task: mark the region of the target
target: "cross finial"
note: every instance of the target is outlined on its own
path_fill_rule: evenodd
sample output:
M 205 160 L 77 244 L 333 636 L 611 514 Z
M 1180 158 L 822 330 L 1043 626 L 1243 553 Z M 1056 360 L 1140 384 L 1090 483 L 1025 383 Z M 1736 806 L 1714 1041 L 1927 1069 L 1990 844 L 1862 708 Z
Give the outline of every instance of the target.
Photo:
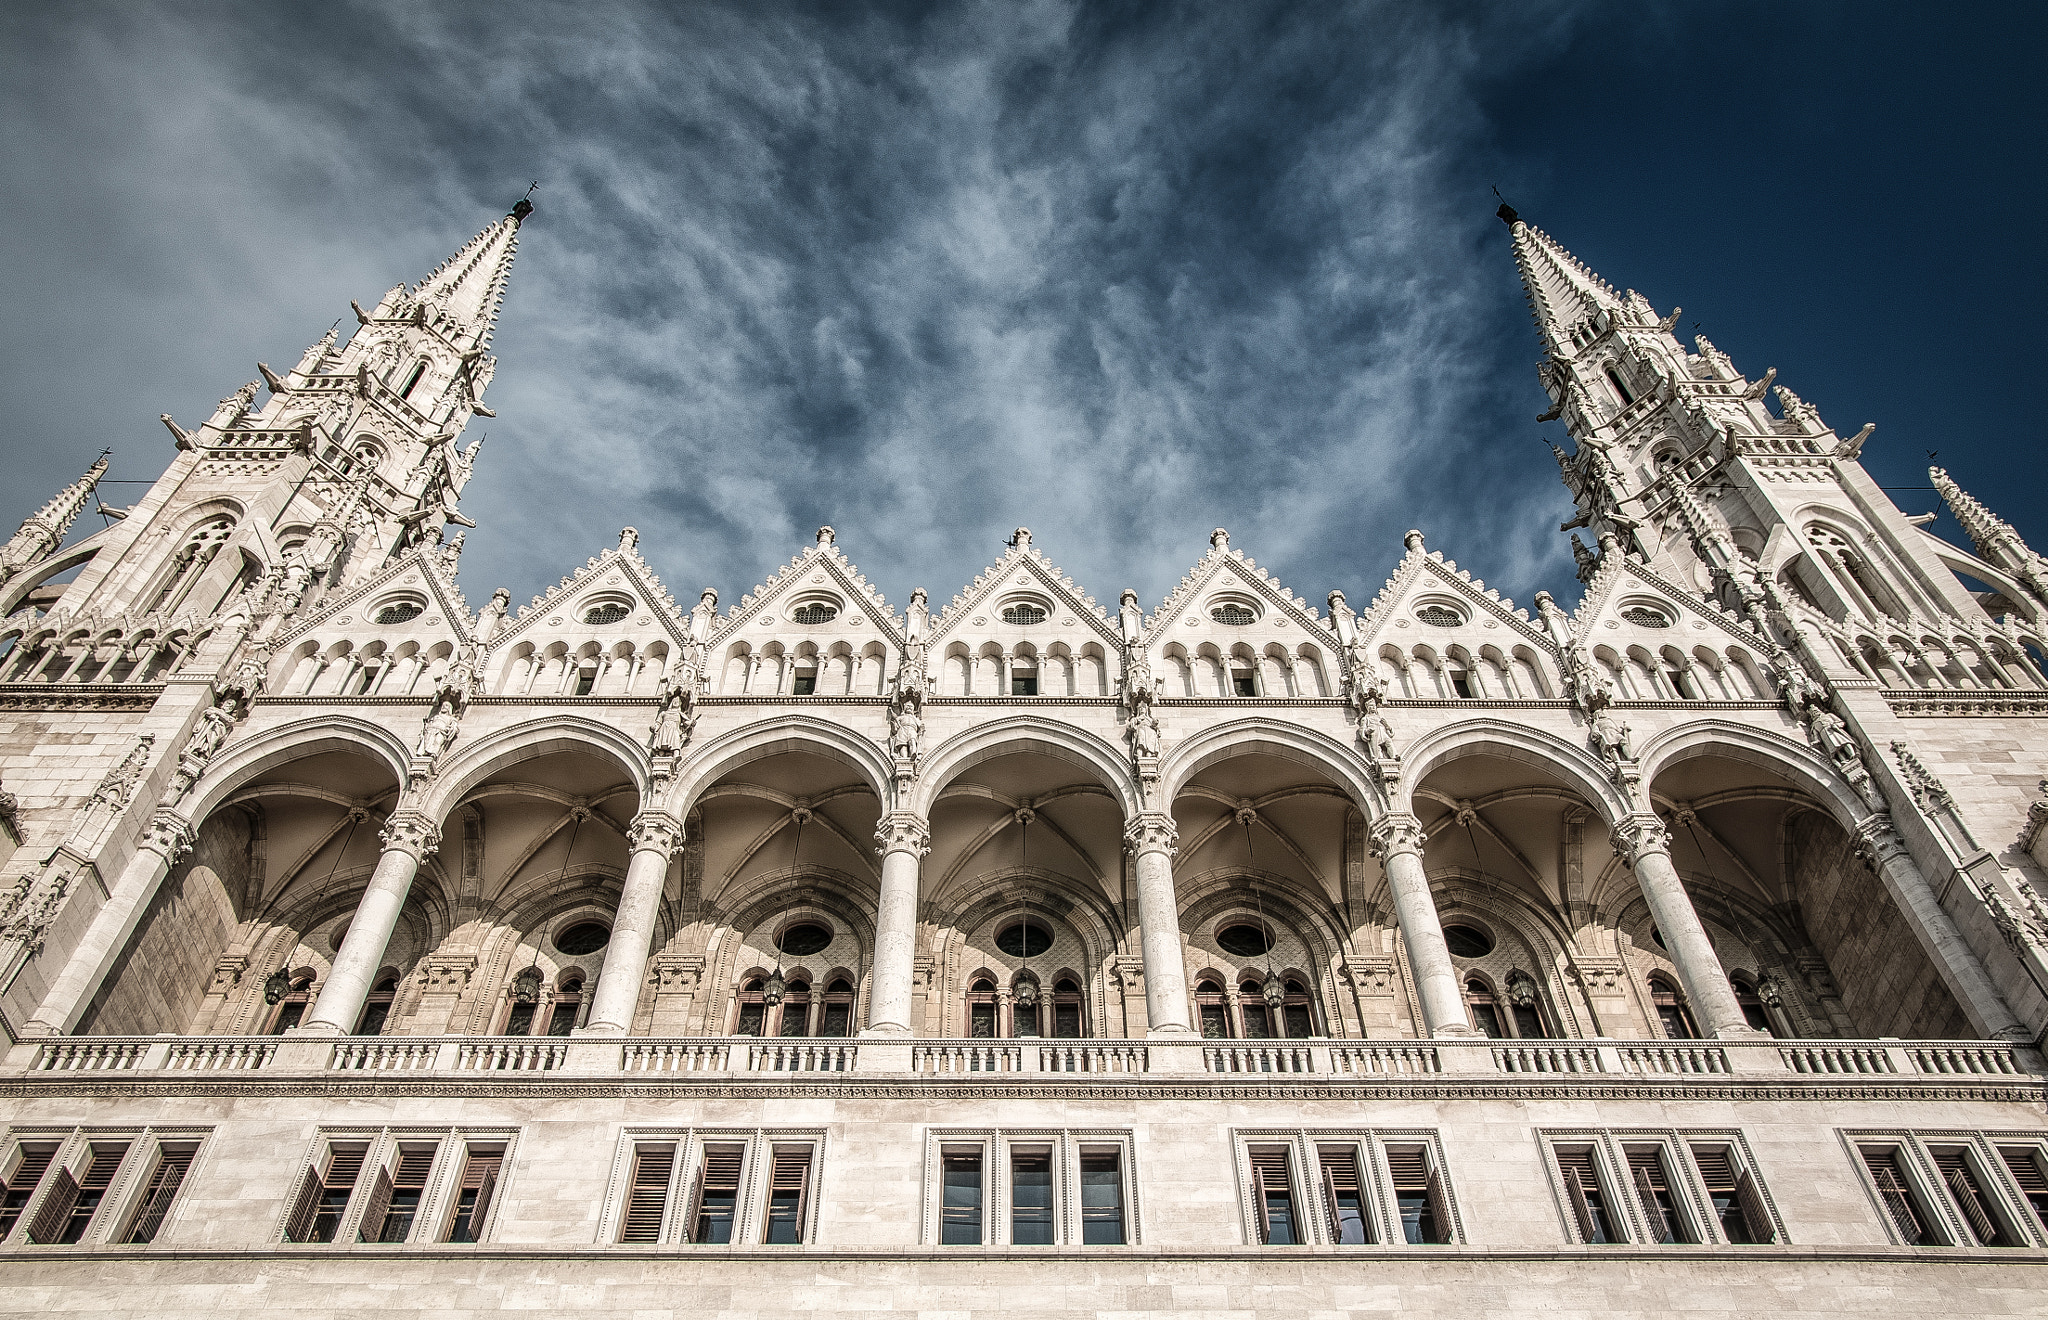
M 533 191 L 537 190 L 538 185 L 538 181 L 534 180 L 530 185 L 525 196 L 529 201 Z

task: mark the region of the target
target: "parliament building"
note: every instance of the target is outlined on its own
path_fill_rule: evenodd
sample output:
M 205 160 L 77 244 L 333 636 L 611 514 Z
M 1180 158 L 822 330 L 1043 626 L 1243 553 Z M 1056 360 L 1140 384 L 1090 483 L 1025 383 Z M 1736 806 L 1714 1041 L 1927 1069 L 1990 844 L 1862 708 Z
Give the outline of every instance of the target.
M 1556 422 L 1579 581 L 1516 603 L 1412 530 L 1346 594 L 1301 595 L 1222 530 L 1189 529 L 1191 567 L 1163 601 L 1072 579 L 1023 527 L 958 591 L 891 602 L 856 567 L 860 530 L 825 528 L 737 601 L 664 583 L 629 527 L 531 601 L 467 600 L 456 580 L 496 326 L 529 203 L 522 202 L 418 282 L 399 285 L 190 427 L 167 415 L 170 461 L 142 499 L 81 540 L 105 460 L 26 519 L 0 559 L 0 1314 L 460 1316 L 505 1309 L 628 1316 L 1104 1316 L 2040 1314 L 2048 1280 L 2048 560 L 1938 468 L 1930 477 L 1974 547 L 1937 540 L 1860 466 L 1872 427 L 1835 429 L 1769 371 L 1758 379 L 1504 207 L 1500 259 L 1516 262 L 1535 319 L 1544 422 Z

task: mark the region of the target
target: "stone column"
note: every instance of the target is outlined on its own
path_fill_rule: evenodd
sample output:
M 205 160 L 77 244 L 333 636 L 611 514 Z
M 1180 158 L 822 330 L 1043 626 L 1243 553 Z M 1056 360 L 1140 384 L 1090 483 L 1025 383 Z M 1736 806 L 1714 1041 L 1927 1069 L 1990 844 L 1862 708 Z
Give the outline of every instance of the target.
M 610 937 L 583 1033 L 595 1035 L 625 1035 L 630 1029 L 650 952 L 670 860 L 683 835 L 683 823 L 664 811 L 642 811 L 629 826 L 631 856 L 615 914 Z
M 1381 861 L 1395 905 L 1397 920 L 1423 1010 L 1425 1033 L 1430 1036 L 1471 1036 L 1477 1034 L 1469 1019 L 1460 980 L 1443 936 L 1440 918 L 1431 895 L 1421 850 L 1424 835 L 1419 821 L 1411 814 L 1398 812 L 1373 824 L 1370 849 Z
M 1177 825 L 1167 812 L 1146 812 L 1134 818 L 1125 829 L 1125 844 L 1133 854 L 1141 936 L 1149 1036 L 1193 1036 L 1172 864 L 1177 846 Z
M 1624 818 L 1613 827 L 1614 850 L 1631 866 L 1666 949 L 1675 964 L 1691 1010 L 1705 1035 L 1711 1037 L 1756 1037 L 1764 1034 L 1747 1024 L 1730 983 L 1669 855 L 1669 833 L 1655 814 L 1641 813 Z
M 138 843 L 138 847 L 44 997 L 43 1002 L 22 1029 L 24 1037 L 70 1033 L 100 987 L 103 978 L 126 947 L 156 891 L 175 863 L 192 847 L 196 839 L 190 822 L 174 810 L 156 810 Z
M 420 862 L 439 847 L 438 825 L 420 814 L 408 811 L 392 816 L 379 836 L 384 848 L 317 1000 L 299 1032 L 312 1035 L 343 1035 L 351 1032 L 359 1018 Z
M 1859 823 L 1854 834 L 1857 847 L 1907 917 L 1945 983 L 1975 1027 L 1986 1038 L 2026 1043 L 2034 1034 L 2018 1021 L 1983 965 L 1933 891 L 1885 813 L 1876 813 Z
M 862 1036 L 907 1037 L 913 1035 L 912 1014 L 916 956 L 916 930 L 921 858 L 929 852 L 930 835 L 926 819 L 911 812 L 896 811 L 883 815 L 875 834 L 882 856 L 873 968 L 870 986 L 868 1023 Z

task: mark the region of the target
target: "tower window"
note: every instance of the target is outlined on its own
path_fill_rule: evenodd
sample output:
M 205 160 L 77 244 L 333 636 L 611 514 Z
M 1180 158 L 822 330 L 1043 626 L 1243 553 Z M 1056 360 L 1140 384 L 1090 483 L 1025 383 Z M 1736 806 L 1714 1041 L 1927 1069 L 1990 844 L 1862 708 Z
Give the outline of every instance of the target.
M 1247 669 L 1232 669 L 1233 694 L 1238 697 L 1254 697 L 1258 696 L 1256 678 L 1253 672 Z
M 1326 1146 L 1317 1149 L 1332 1236 L 1338 1245 L 1366 1244 L 1371 1238 L 1359 1170 L 1358 1147 L 1350 1145 Z
M 816 670 L 812 670 L 799 670 L 792 676 L 792 695 L 815 695 L 817 677 Z
M 745 1146 L 738 1144 L 707 1144 L 704 1149 L 703 1165 L 696 1200 L 689 1218 L 691 1242 L 710 1244 L 731 1244 Z
M 1737 1245 L 1773 1242 L 1776 1235 L 1752 1174 L 1746 1170 L 1738 1170 L 1726 1147 L 1692 1146 L 1691 1151 L 1714 1214 L 1727 1241 Z
M 1404 1240 L 1411 1245 L 1445 1244 L 1451 1241 L 1451 1218 L 1441 1175 L 1423 1146 L 1389 1148 L 1386 1153 Z
M 1589 1146 L 1573 1149 L 1558 1149 L 1556 1156 L 1569 1201 L 1583 1241 L 1589 1244 L 1611 1244 L 1626 1240 L 1617 1227 L 1613 1212 L 1598 1176 L 1594 1152 Z
M 1615 370 L 1611 367 L 1604 370 L 1604 375 L 1625 407 L 1633 404 L 1635 397 Z
M 1080 1157 L 1082 1239 L 1083 1245 L 1121 1245 L 1125 1243 L 1120 1152 L 1115 1149 L 1084 1150 Z
M 1504 1029 L 1497 1003 L 1490 989 L 1481 981 L 1475 979 L 1468 982 L 1466 988 L 1467 1005 L 1472 1014 L 1475 1026 L 1487 1037 L 1497 1039 L 1506 1037 L 1508 1033 Z
M 1289 1172 L 1289 1152 L 1286 1146 L 1253 1146 L 1248 1152 L 1253 1176 L 1253 1194 L 1262 1244 L 1270 1245 L 1299 1245 L 1302 1240 L 1298 1230 Z
M 1014 671 L 1011 682 L 1011 696 L 1038 696 L 1038 682 L 1036 671 Z
M 1460 668 L 1451 668 L 1446 671 L 1450 685 L 1455 695 L 1462 699 L 1472 699 L 1474 694 L 1468 672 Z
M 1012 1243 L 1018 1245 L 1050 1245 L 1053 1241 L 1053 1197 L 1051 1156 L 1049 1151 L 1018 1149 L 1011 1153 L 1011 1175 L 1012 1197 L 1011 1215 Z
M 1628 1149 L 1626 1153 L 1631 1177 L 1651 1240 L 1660 1243 L 1690 1243 L 1693 1239 L 1674 1194 L 1661 1150 L 1655 1146 Z
M 414 367 L 407 377 L 403 386 L 399 392 L 400 397 L 408 399 L 423 377 L 426 365 L 426 361 L 422 358 Z
M 1025 603 L 1008 606 L 1001 611 L 1003 620 L 1007 625 L 1028 626 L 1044 623 L 1047 617 L 1046 611 L 1038 605 Z
M 812 1148 L 808 1146 L 777 1146 L 773 1147 L 771 1182 L 763 1241 L 770 1244 L 797 1244 L 803 1242 L 803 1226 L 808 1203 L 809 1177 L 812 1161 Z

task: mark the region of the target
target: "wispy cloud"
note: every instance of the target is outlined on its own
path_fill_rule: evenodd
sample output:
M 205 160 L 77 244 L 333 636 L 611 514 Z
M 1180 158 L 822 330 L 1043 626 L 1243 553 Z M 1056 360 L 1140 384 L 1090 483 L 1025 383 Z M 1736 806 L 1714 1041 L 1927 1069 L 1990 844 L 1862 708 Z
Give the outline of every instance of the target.
M 1158 600 L 1219 526 L 1302 593 L 1373 591 L 1409 526 L 1518 595 L 1568 578 L 1553 527 L 1565 502 L 1543 450 L 1495 419 L 1534 413 L 1533 347 L 1485 191 L 1487 136 L 1472 87 L 1546 41 L 1559 13 L 1541 9 L 1470 19 L 1411 5 L 1101 5 L 1039 2 L 967 6 L 367 5 L 288 15 L 271 6 L 91 10 L 8 20 L 5 166 L 44 183 L 0 248 L 12 303 L 0 336 L 0 412 L 23 507 L 113 437 L 127 476 L 153 475 L 167 454 L 141 418 L 201 415 L 261 357 L 290 358 L 354 298 L 415 277 L 540 178 L 500 335 L 489 447 L 470 494 L 465 584 L 534 592 L 631 523 L 672 586 L 744 592 L 830 521 L 853 558 L 899 602 L 917 584 L 942 599 L 992 558 L 1017 524 L 1098 596 L 1130 584 Z M 59 360 L 49 346 L 95 342 L 100 361 Z

